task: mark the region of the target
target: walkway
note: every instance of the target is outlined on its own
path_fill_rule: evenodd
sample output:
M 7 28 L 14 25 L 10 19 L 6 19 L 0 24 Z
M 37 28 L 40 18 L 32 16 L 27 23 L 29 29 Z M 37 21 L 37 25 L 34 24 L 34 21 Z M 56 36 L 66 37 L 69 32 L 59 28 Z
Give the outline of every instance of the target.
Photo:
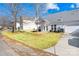
M 50 52 L 58 54 L 56 55 L 65 56 L 79 56 L 79 38 L 77 37 L 71 36 L 70 34 L 66 34 L 66 36 L 65 34 L 57 44 L 55 47 L 50 47 L 52 48 L 45 49 L 45 51 L 49 51 Z

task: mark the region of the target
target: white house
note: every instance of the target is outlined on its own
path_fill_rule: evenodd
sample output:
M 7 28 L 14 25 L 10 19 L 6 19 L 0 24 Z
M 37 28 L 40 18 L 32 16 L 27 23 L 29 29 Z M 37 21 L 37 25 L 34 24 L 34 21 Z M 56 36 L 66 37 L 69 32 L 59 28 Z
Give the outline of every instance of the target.
M 47 21 L 41 18 L 40 18 L 36 20 L 32 18 L 25 17 L 21 19 L 23 19 L 23 31 L 38 31 L 40 29 L 42 31 L 46 31 Z M 20 28 L 20 24 L 19 20 L 16 24 L 16 27 L 17 29 Z
M 55 31 L 55 25 L 54 27 L 55 24 L 52 25 L 54 26 L 51 26 L 47 20 L 40 18 L 36 20 L 30 20 L 24 19 L 23 22 L 23 31 L 44 31 L 42 32 L 53 30 L 51 31 Z M 60 27 L 63 28 L 62 25 L 56 25 L 56 30 L 57 32 Z M 18 22 L 17 21 L 16 26 L 17 29 L 20 28 L 20 22 Z M 52 28 L 53 28 L 53 29 L 52 30 Z
M 37 30 L 37 26 L 34 21 L 28 20 L 23 20 L 23 30 L 26 31 L 30 31 Z M 16 25 L 17 30 L 20 26 L 20 23 L 18 21 L 16 24 Z
M 26 30 L 30 31 L 37 30 L 37 26 L 34 21 L 28 20 L 23 20 L 23 30 L 25 30 L 26 32 Z

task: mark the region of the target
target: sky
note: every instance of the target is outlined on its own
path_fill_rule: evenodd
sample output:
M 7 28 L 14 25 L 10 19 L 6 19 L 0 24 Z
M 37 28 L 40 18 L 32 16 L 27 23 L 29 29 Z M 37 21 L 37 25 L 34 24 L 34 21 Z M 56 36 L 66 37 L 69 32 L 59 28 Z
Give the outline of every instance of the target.
M 51 3 L 45 4 L 47 3 L 43 3 L 39 4 L 41 3 L 37 4 L 41 7 L 39 7 L 40 12 L 41 13 L 39 13 L 41 17 L 47 17 L 48 15 L 60 12 L 68 11 L 72 10 L 79 9 L 79 3 Z M 21 14 L 21 15 L 32 16 L 30 17 L 35 17 L 36 13 L 35 15 L 36 11 L 36 4 L 34 3 L 22 3 L 21 6 L 23 8 Z M 9 10 L 6 5 L 7 4 L 1 4 L 0 2 L 0 16 L 10 16 L 9 11 Z

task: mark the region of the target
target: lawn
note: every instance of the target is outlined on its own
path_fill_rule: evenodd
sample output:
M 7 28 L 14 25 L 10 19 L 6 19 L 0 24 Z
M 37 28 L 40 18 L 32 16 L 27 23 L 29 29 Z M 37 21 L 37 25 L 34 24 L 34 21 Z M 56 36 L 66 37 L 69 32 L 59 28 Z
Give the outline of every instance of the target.
M 2 34 L 10 38 L 21 42 L 35 48 L 43 49 L 48 48 L 55 45 L 60 39 L 60 37 L 61 37 L 63 33 L 59 33 L 45 32 L 14 32 L 16 33 L 8 32 L 2 32 Z

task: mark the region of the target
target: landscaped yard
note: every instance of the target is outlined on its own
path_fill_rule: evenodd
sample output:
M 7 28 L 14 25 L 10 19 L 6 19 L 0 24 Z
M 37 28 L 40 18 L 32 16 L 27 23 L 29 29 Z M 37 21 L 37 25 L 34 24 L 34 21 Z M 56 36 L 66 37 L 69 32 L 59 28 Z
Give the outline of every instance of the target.
M 18 32 L 14 33 L 10 32 L 2 32 L 2 34 L 10 38 L 24 43 L 25 44 L 26 44 L 35 48 L 44 49 L 44 48 L 48 48 L 55 45 L 60 39 L 60 38 L 63 34 L 64 33 L 59 33 L 45 32 Z

